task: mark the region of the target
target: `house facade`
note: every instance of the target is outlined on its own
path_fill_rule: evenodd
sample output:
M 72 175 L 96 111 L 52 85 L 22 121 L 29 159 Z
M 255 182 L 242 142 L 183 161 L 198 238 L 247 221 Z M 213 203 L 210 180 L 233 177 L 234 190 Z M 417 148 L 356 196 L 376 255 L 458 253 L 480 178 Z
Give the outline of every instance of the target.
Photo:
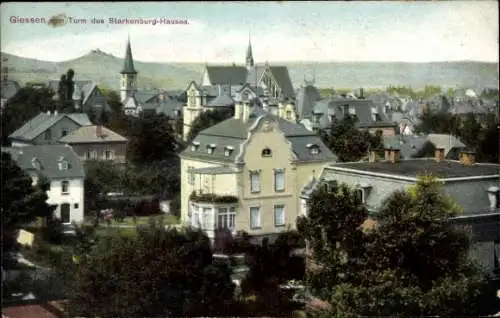
M 2 151 L 10 153 L 17 165 L 31 177 L 35 186 L 42 177 L 50 182 L 50 188 L 47 192 L 47 203 L 56 206 L 54 213 L 54 217 L 59 218 L 65 225 L 74 222 L 83 222 L 84 216 L 84 184 L 85 174 L 83 166 L 76 154 L 70 146 L 62 145 L 40 145 L 38 146 L 33 146 L 2 148 Z
M 216 228 L 228 228 L 234 232 L 242 230 L 254 236 L 261 236 L 278 233 L 295 227 L 295 221 L 300 209 L 298 194 L 312 175 L 318 175 L 325 165 L 337 159 L 314 133 L 308 131 L 301 125 L 263 111 L 260 107 L 252 105 L 249 100 L 236 101 L 234 117 L 220 123 L 201 132 L 181 155 L 181 219 L 184 224 L 200 227 L 213 239 Z
M 476 243 L 473 250 L 487 270 L 493 273 L 498 267 L 498 262 L 495 258 L 500 259 L 498 240 L 500 236 L 500 165 L 475 163 L 474 154 L 466 151 L 462 152 L 460 161 L 447 160 L 444 156 L 444 149 L 439 148 L 435 150 L 435 158 L 430 158 L 399 160 L 399 149 L 386 149 L 386 158 L 372 162 L 338 163 L 326 167 L 316 183 L 333 184 L 347 184 L 357 192 L 375 220 L 377 212 L 385 200 L 393 193 L 400 190 L 407 190 L 417 182 L 419 175 L 430 174 L 436 177 L 443 185 L 443 192 L 461 207 L 461 213 L 453 220 L 458 224 L 470 227 Z M 312 188 L 310 184 L 302 190 L 302 215 L 307 215 L 307 200 Z M 377 156 L 371 156 L 374 160 Z
M 53 112 L 41 113 L 33 118 L 9 136 L 9 139 L 13 147 L 17 147 L 33 145 L 40 145 L 57 144 L 61 138 L 82 127 L 87 126 L 92 124 L 86 114 L 82 113 L 61 114 L 56 111 Z
M 93 125 L 91 126 L 85 126 L 78 129 L 60 139 L 60 142 L 71 146 L 82 162 L 91 160 L 112 162 L 122 164 L 126 163 L 127 146 L 128 140 L 124 137 L 114 132 L 107 128 L 100 125 Z

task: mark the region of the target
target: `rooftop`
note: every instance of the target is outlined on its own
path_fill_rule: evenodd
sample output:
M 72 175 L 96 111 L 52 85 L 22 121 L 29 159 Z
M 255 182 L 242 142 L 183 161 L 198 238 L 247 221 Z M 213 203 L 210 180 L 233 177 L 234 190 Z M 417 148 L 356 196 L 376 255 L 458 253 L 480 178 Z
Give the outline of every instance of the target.
M 440 178 L 452 178 L 469 177 L 500 175 L 500 165 L 490 164 L 482 164 L 464 165 L 457 161 L 447 161 L 437 162 L 432 158 L 425 158 L 427 159 L 403 160 L 396 163 L 386 162 L 377 162 L 373 163 L 369 162 L 341 163 L 334 164 L 328 167 L 330 169 L 344 169 L 357 170 L 361 174 L 364 172 L 385 174 L 394 176 L 415 178 L 423 174 L 430 174 Z

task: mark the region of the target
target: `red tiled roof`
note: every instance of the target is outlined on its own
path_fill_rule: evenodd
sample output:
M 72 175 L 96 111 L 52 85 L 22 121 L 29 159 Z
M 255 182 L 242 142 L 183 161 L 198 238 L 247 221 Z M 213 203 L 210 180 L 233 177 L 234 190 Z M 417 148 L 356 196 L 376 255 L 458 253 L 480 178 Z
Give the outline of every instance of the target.
M 22 305 L 14 306 L 2 309 L 2 318 L 53 318 L 57 318 L 61 316 L 61 311 L 53 306 L 49 304 L 31 304 L 29 305 Z

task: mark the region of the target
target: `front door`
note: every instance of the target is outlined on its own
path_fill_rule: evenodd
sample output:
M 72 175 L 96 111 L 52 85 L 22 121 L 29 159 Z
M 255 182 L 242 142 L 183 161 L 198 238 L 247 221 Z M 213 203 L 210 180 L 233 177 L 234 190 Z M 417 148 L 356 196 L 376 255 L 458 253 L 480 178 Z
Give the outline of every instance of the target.
M 63 223 L 70 223 L 70 204 L 66 203 L 64 204 L 62 204 L 60 209 L 61 221 Z

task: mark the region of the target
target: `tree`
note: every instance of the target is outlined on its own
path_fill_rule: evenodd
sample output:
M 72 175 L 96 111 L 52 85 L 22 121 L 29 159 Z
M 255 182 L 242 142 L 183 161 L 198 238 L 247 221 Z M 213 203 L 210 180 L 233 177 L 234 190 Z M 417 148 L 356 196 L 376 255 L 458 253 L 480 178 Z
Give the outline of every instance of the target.
M 74 77 L 75 73 L 73 69 L 68 69 L 67 73 L 61 76 L 58 86 L 58 109 L 60 112 L 71 113 L 76 111 L 73 98 L 74 90 Z
M 224 315 L 231 306 L 234 286 L 232 284 L 228 267 L 224 266 L 216 267 L 212 265 L 212 254 L 209 240 L 202 232 L 189 229 L 180 232 L 174 229 L 166 229 L 157 225 L 152 225 L 145 229 L 138 229 L 138 235 L 134 237 L 122 237 L 118 236 L 99 240 L 90 253 L 78 256 L 79 262 L 68 269 L 74 277 L 73 284 L 69 284 L 68 309 L 71 316 L 102 317 L 177 317 L 208 315 Z
M 7 101 L 1 115 L 2 127 L 1 131 L 2 135 L 2 145 L 9 146 L 10 142 L 8 136 L 23 125 L 41 112 L 53 111 L 57 108 L 55 102 L 53 99 L 54 92 L 47 88 L 36 89 L 31 87 L 23 87 L 12 97 Z
M 333 123 L 329 132 L 323 131 L 319 132 L 320 137 L 333 153 L 337 155 L 338 159 L 343 162 L 357 161 L 368 155 L 367 154 L 370 149 L 376 149 L 380 148 L 381 142 L 381 133 L 377 132 L 374 136 L 367 131 L 360 131 L 355 127 L 356 119 L 350 116 L 346 117 Z
M 193 140 L 201 131 L 217 124 L 221 122 L 234 116 L 234 109 L 230 108 L 230 109 L 224 108 L 226 109 L 219 109 L 208 111 L 203 112 L 192 122 L 190 130 L 188 136 L 188 141 Z
M 477 121 L 475 115 L 469 112 L 463 120 L 460 128 L 458 134 L 461 140 L 469 147 L 473 148 L 477 148 L 481 142 L 481 137 L 482 129 L 481 124 Z
M 138 118 L 132 120 L 130 130 L 127 136 L 129 139 L 129 158 L 133 163 L 140 164 L 150 163 L 154 161 L 162 160 L 174 157 L 177 146 L 175 135 L 168 116 L 161 114 L 143 114 Z
M 120 96 L 116 91 L 109 89 L 105 87 L 99 86 L 99 88 L 101 92 L 105 98 L 107 103 L 113 111 L 113 113 L 122 113 L 123 111 L 123 104 L 122 104 Z
M 49 189 L 49 184 L 44 178 L 40 178 L 39 184 L 33 187 L 31 178 L 20 169 L 8 153 L 1 152 L 1 167 L 2 199 L 1 205 L 2 215 L 2 229 L 3 247 L 12 248 L 13 236 L 20 227 L 22 225 L 35 221 L 37 217 L 51 217 L 55 208 L 46 203 L 47 197 L 46 191 Z
M 449 218 L 455 216 L 459 208 L 442 193 L 439 185 L 433 177 L 422 177 L 416 185 L 407 191 L 396 191 L 384 202 L 376 215 L 378 224 L 378 228 L 362 233 L 356 226 L 362 218 L 354 214 L 344 214 L 345 210 L 353 209 L 353 203 L 345 200 L 337 204 L 336 208 L 321 208 L 325 204 L 319 200 L 330 200 L 324 196 L 313 196 L 310 204 L 311 212 L 309 219 L 303 222 L 308 225 L 317 223 L 316 227 L 304 227 L 314 251 L 314 261 L 322 265 L 316 274 L 322 278 L 313 282 L 312 287 L 316 292 L 318 284 L 322 289 L 321 298 L 326 299 L 332 304 L 333 309 L 332 316 L 342 314 L 348 316 L 383 316 L 387 315 L 424 316 L 439 314 L 447 316 L 468 315 L 478 315 L 483 305 L 479 302 L 487 285 L 484 274 L 469 257 L 470 239 L 468 233 L 454 226 Z M 339 215 L 340 224 L 356 219 L 347 228 L 340 226 L 328 233 L 335 220 L 325 219 L 328 215 Z M 357 243 L 357 247 L 346 249 L 342 243 L 344 239 Z M 340 252 L 347 251 L 345 258 L 338 257 Z M 331 271 L 339 268 L 343 264 L 350 264 L 341 270 Z

